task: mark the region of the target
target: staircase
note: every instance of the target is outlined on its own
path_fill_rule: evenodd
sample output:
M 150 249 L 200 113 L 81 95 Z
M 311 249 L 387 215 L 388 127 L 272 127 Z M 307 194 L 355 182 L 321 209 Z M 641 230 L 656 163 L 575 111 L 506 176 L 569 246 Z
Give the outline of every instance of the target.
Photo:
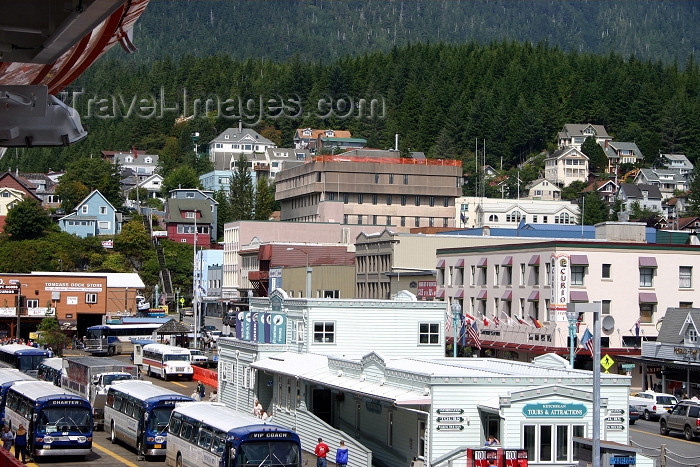
M 142 216 L 143 222 L 147 233 L 152 240 L 153 245 L 156 250 L 158 260 L 160 268 L 160 273 L 159 275 L 162 294 L 165 298 L 166 302 L 171 302 L 175 300 L 170 272 L 166 265 L 163 249 L 158 239 L 154 237 L 153 238 L 151 225 L 149 216 Z

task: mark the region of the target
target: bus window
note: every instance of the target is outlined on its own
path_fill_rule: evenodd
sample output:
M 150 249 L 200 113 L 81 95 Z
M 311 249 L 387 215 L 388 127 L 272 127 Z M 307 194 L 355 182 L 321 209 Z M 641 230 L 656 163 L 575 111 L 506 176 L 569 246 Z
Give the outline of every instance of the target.
M 126 415 L 131 417 L 132 415 L 134 405 L 132 401 L 128 401 L 125 406 L 125 408 L 124 412 Z
M 115 398 L 113 408 L 118 411 L 120 411 L 122 406 L 122 398 L 118 396 L 116 397 Z
M 182 420 L 178 418 L 174 418 L 171 424 L 169 429 L 169 433 L 174 435 L 178 435 L 181 427 Z
M 113 393 L 109 393 L 106 400 L 106 405 L 110 407 L 113 407 L 115 397 Z
M 212 433 L 208 431 L 204 430 L 201 430 L 199 435 L 198 446 L 206 450 L 209 450 L 211 446 L 212 440 Z
M 183 423 L 182 426 L 180 437 L 185 440 L 189 441 L 191 439 L 192 435 L 193 427 L 191 424 L 187 423 Z
M 149 429 L 153 431 L 161 432 L 165 429 L 168 424 L 169 418 L 172 411 L 172 407 L 155 407 L 151 412 L 149 420 Z M 179 422 L 179 418 L 177 421 Z
M 216 436 L 213 441 L 211 448 L 211 451 L 216 454 L 220 456 L 223 454 L 225 446 L 225 438 L 220 436 Z

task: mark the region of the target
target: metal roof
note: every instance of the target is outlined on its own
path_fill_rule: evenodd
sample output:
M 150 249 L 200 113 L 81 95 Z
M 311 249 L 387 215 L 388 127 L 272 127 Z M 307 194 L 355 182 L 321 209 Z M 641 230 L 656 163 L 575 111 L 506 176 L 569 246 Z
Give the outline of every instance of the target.
M 262 430 L 278 429 L 288 431 L 288 430 L 277 425 L 267 423 L 252 415 L 242 414 L 227 407 L 221 403 L 199 402 L 193 402 L 177 405 L 173 412 L 181 414 L 207 423 L 216 428 L 225 432 L 241 427 L 246 427 L 255 426 Z
M 106 277 L 107 281 L 107 287 L 110 288 L 126 287 L 136 289 L 141 289 L 145 288 L 145 284 L 137 273 L 91 273 L 55 272 L 34 271 L 30 272 L 32 276 L 45 276 L 80 277 Z
M 126 394 L 140 399 L 147 400 L 153 398 L 176 398 L 185 401 L 194 401 L 189 397 L 163 387 L 155 385 L 148 381 L 143 381 L 125 380 L 113 383 L 112 388 Z M 162 396 L 169 396 L 167 397 L 160 397 Z
M 28 381 L 14 384 L 11 389 L 21 394 L 25 395 L 34 400 L 44 397 L 55 396 L 61 396 L 65 399 L 82 400 L 87 404 L 90 404 L 86 399 L 75 394 L 65 389 L 56 386 L 50 382 L 42 381 Z

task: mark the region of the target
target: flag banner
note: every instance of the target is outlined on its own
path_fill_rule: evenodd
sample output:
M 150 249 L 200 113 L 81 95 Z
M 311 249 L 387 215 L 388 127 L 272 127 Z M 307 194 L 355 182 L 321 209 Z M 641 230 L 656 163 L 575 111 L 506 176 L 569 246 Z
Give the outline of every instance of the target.
M 475 321 L 470 324 L 472 325 L 467 327 L 468 332 L 471 339 L 474 343 L 477 348 L 477 349 L 481 350 L 481 341 L 479 337 L 479 333 L 476 321 Z
M 592 356 L 594 352 L 594 345 L 593 336 L 589 329 L 587 327 L 581 339 L 581 345 L 587 348 L 591 354 Z
M 530 318 L 533 322 L 534 326 L 538 329 L 542 328 L 543 326 L 535 317 L 531 316 L 530 317 Z

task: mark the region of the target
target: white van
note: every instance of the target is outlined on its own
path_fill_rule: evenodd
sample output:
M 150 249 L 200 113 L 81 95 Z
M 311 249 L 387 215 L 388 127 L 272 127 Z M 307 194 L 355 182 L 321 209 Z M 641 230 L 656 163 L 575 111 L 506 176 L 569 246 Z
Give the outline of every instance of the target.
M 184 348 L 162 344 L 158 344 L 154 343 L 143 346 L 143 367 L 146 371 L 147 375 L 155 374 L 167 381 L 170 377 L 181 377 L 192 381 L 193 375 L 193 370 L 190 361 L 191 356 L 189 350 Z

